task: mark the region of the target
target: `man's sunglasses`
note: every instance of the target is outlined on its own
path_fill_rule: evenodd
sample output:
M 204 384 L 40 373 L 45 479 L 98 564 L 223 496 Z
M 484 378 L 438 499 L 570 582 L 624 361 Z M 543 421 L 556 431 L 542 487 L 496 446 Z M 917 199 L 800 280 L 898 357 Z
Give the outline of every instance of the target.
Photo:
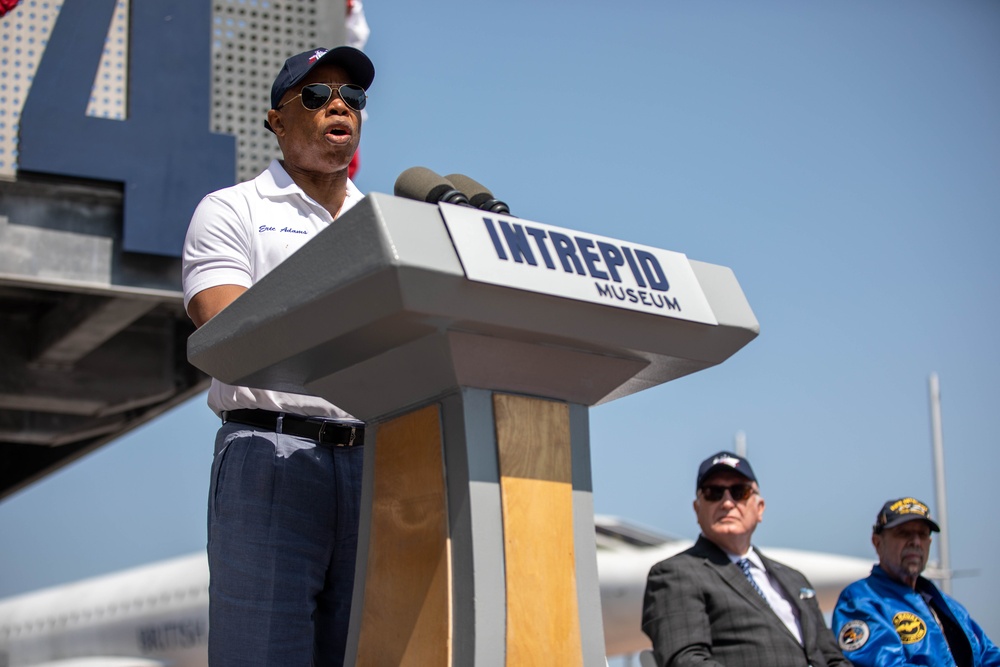
M 367 100 L 367 93 L 362 87 L 352 84 L 339 84 L 313 83 L 304 86 L 299 94 L 275 108 L 279 110 L 298 97 L 304 108 L 311 111 L 319 110 L 328 104 L 336 91 L 348 107 L 359 112 L 365 108 Z
M 728 486 L 718 485 L 706 485 L 699 487 L 703 498 L 710 502 L 717 502 L 722 500 L 727 489 L 735 502 L 747 501 L 756 492 L 751 484 L 740 483 Z

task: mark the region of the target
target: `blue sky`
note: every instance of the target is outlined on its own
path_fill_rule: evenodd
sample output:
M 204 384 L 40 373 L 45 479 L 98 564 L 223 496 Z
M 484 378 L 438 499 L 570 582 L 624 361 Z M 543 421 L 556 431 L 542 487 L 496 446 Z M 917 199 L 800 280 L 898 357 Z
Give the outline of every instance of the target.
M 1000 638 L 1000 574 L 993 565 L 1000 541 L 988 502 L 1000 429 L 1000 353 L 996 347 L 1000 285 L 1000 4 L 990 1 L 781 2 L 541 1 L 485 2 L 369 0 L 365 7 L 372 34 L 367 49 L 376 66 L 357 182 L 363 191 L 391 192 L 396 175 L 411 165 L 467 174 L 487 185 L 522 218 L 668 249 L 733 268 L 761 325 L 761 336 L 722 365 L 591 410 L 595 509 L 689 538 L 697 534 L 691 504 L 695 468 L 706 455 L 730 446 L 742 430 L 768 505 L 757 543 L 870 556 L 869 527 L 884 500 L 912 494 L 934 505 L 927 380 L 936 371 L 941 379 L 952 566 L 969 574 L 955 581 L 954 592 L 996 641 Z M 214 419 L 200 397 L 0 504 L 0 596 L 202 549 Z

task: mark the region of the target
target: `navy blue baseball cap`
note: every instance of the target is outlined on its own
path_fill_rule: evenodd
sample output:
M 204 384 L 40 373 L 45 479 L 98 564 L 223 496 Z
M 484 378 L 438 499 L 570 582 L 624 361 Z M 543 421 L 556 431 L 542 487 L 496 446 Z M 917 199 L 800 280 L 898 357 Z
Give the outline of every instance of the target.
M 757 482 L 755 475 L 749 463 L 746 459 L 728 451 L 721 451 L 709 457 L 702 462 L 699 468 L 696 483 L 696 490 L 700 488 L 704 479 L 710 475 L 720 470 L 731 470 L 745 477 L 752 482 Z
M 374 80 L 375 72 L 372 62 L 361 50 L 347 46 L 340 46 L 332 49 L 318 48 L 289 57 L 273 82 L 271 92 L 271 109 L 277 108 L 286 92 L 306 77 L 313 68 L 321 64 L 331 64 L 341 67 L 348 75 L 350 82 L 367 90 Z M 264 124 L 267 129 L 273 131 L 265 118 Z
M 910 521 L 923 520 L 928 524 L 932 532 L 941 532 L 938 524 L 930 518 L 930 511 L 927 505 L 919 500 L 912 497 L 906 497 L 887 501 L 879 512 L 873 527 L 873 533 L 880 534 L 886 529 L 894 527 Z
M 331 49 L 318 48 L 295 55 L 287 59 L 273 83 L 271 91 L 271 108 L 277 108 L 286 92 L 303 79 L 315 67 L 321 64 L 334 64 L 344 69 L 353 83 L 367 90 L 373 81 L 375 74 L 374 66 L 368 57 L 360 50 L 347 46 L 341 46 Z

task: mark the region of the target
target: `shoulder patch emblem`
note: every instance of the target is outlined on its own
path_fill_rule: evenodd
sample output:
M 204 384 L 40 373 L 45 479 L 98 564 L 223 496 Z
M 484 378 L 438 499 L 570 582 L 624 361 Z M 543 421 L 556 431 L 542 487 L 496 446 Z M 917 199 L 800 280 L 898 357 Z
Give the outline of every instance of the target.
M 903 644 L 910 644 L 915 643 L 923 639 L 927 631 L 926 625 L 922 619 L 913 613 L 907 612 L 899 612 L 893 618 L 893 625 Z
M 863 647 L 866 643 L 870 636 L 870 631 L 866 622 L 861 620 L 851 620 L 844 624 L 841 628 L 838 634 L 838 643 L 841 650 L 848 652 L 857 650 Z

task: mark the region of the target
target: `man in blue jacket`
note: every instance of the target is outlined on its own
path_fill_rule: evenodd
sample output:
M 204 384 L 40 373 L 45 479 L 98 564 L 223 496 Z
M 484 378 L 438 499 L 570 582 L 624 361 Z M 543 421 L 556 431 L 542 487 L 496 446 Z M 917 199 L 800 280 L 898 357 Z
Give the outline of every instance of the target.
M 953 667 L 1000 667 L 1000 650 L 971 618 L 965 608 L 920 575 L 927 563 L 932 533 L 941 531 L 925 504 L 914 498 L 902 498 L 886 502 L 876 518 L 871 539 L 880 560 L 868 578 L 853 583 L 842 592 L 834 611 L 833 626 L 840 647 L 855 666 L 879 667 L 918 665 Z

